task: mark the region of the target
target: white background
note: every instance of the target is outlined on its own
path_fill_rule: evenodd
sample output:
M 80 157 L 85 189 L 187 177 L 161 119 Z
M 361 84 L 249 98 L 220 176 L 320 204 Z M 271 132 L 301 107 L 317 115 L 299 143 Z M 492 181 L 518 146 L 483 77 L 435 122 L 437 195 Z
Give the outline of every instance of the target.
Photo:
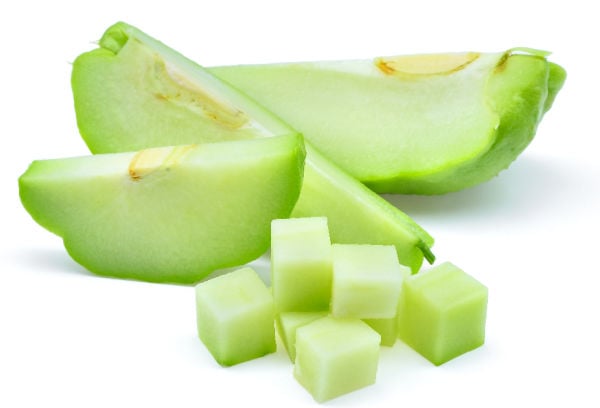
M 103 1 L 99 2 L 25 1 L 3 2 L 0 8 L 0 135 L 2 139 L 0 221 L 0 407 L 152 407 L 157 406 L 182 407 L 280 404 L 287 407 L 317 405 L 292 377 L 292 369 L 283 350 L 262 359 L 230 368 L 219 368 L 196 337 L 193 288 L 94 277 L 68 258 L 59 239 L 35 224 L 18 202 L 17 178 L 32 160 L 88 154 L 76 128 L 69 83 L 71 62 L 81 52 L 91 49 L 106 27 L 119 20 L 130 22 L 204 65 L 323 59 L 361 58 L 406 53 L 444 51 L 497 51 L 521 45 L 554 51 L 551 59 L 566 67 L 569 77 L 554 106 L 540 126 L 535 140 L 513 165 L 494 180 L 469 190 L 440 197 L 394 197 L 390 198 L 419 222 L 436 238 L 435 251 L 440 261 L 450 260 L 486 284 L 490 290 L 486 346 L 437 368 L 401 344 L 382 350 L 377 384 L 325 404 L 331 406 L 544 406 L 597 407 L 600 363 L 598 252 L 600 167 L 598 163 L 599 71 L 597 15 L 587 1 L 409 1 L 356 3 L 340 1 L 206 1 L 186 2 L 172 0 L 160 2 Z

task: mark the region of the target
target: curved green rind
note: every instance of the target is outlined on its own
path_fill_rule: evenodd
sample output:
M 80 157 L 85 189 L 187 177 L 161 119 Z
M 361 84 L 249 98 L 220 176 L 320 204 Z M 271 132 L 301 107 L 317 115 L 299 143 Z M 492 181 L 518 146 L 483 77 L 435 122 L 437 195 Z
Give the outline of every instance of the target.
M 486 89 L 487 102 L 491 110 L 497 113 L 500 119 L 493 142 L 486 150 L 470 160 L 448 167 L 446 170 L 423 176 L 399 177 L 383 180 L 366 182 L 367 186 L 377 191 L 398 191 L 416 194 L 441 194 L 459 190 L 473 186 L 490 179 L 509 166 L 533 139 L 538 124 L 543 114 L 548 92 L 549 65 L 545 59 L 535 56 L 517 54 L 509 56 L 490 76 Z
M 91 151 L 95 153 L 129 151 L 158 146 L 234 139 L 255 138 L 296 132 L 293 129 L 241 92 L 210 74 L 200 66 L 126 23 L 117 23 L 108 29 L 100 41 L 101 48 L 80 55 L 73 64 L 72 85 L 77 120 L 80 132 Z M 434 239 L 409 217 L 321 156 L 311 147 L 307 145 L 307 162 L 303 188 L 293 216 L 328 216 L 333 242 L 349 243 L 395 244 L 401 262 L 416 272 L 422 263 L 424 253 L 431 262 L 433 258 L 430 248 Z M 140 45 L 148 45 L 154 54 L 168 59 L 198 83 L 208 86 L 224 100 L 232 102 L 260 125 L 245 132 L 223 130 L 205 118 L 179 104 L 153 96 L 144 77 L 155 87 L 162 85 L 152 76 L 148 76 L 142 59 L 151 56 Z
M 567 74 L 565 69 L 559 65 L 553 62 L 549 62 L 548 92 L 544 107 L 544 112 L 546 112 L 551 108 L 558 93 L 562 88 L 566 80 Z
M 108 28 L 104 33 L 99 42 L 99 44 L 101 47 L 110 51 L 114 54 L 117 54 L 124 46 L 127 42 L 131 34 L 134 29 L 133 27 L 123 22 L 117 22 Z
M 297 201 L 302 182 L 305 152 L 301 135 L 290 135 L 264 139 L 197 145 L 177 163 L 162 167 L 136 181 L 129 172 L 134 153 L 108 154 L 66 159 L 35 161 L 19 179 L 19 191 L 22 204 L 36 222 L 63 238 L 65 247 L 73 259 L 92 272 L 101 275 L 158 282 L 195 283 L 216 269 L 240 265 L 257 258 L 268 249 L 270 242 L 270 224 L 272 219 L 288 217 Z

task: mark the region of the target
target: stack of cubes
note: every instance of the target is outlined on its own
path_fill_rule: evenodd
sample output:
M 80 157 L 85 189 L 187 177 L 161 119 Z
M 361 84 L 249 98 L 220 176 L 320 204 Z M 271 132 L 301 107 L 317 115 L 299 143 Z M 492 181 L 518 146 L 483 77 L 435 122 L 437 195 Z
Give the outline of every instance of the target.
M 198 334 L 218 362 L 223 365 L 237 364 L 275 351 L 275 335 L 273 321 L 294 366 L 294 376 L 317 401 L 325 401 L 372 384 L 376 378 L 380 345 L 392 346 L 398 337 L 437 366 L 484 343 L 487 300 L 487 288 L 452 264 L 447 263 L 412 276 L 409 268 L 399 264 L 394 246 L 376 245 L 330 244 L 326 217 L 276 220 L 272 224 L 271 261 L 271 292 L 249 267 L 202 283 L 195 288 L 198 310 Z
M 290 357 L 295 364 L 294 374 L 298 381 L 319 401 L 324 401 L 374 383 L 376 376 L 381 335 L 360 319 L 366 318 L 393 319 L 396 314 L 403 274 L 408 269 L 398 263 L 396 252 L 393 246 L 331 244 L 326 218 L 301 218 L 300 219 L 274 220 L 272 225 L 271 272 L 273 297 L 278 315 L 277 328 Z

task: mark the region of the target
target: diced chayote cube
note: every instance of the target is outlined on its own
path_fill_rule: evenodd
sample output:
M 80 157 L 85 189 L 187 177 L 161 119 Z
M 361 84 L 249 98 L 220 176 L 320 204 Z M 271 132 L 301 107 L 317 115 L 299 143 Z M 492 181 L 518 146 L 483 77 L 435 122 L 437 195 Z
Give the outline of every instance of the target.
M 331 246 L 326 217 L 321 217 L 307 218 L 279 219 L 272 222 L 271 235 L 271 272 L 273 297 L 278 311 L 319 311 L 328 310 L 331 296 L 332 265 L 331 254 Z
M 398 312 L 402 302 L 398 301 L 398 306 L 396 314 L 391 318 L 362 319 L 362 320 L 381 335 L 381 345 L 390 347 L 394 345 L 398 337 Z M 412 274 L 410 268 L 402 268 L 403 279 L 405 279 Z
M 332 245 L 333 253 L 333 277 L 331 307 L 331 314 L 336 317 L 369 318 L 392 318 L 396 315 L 398 300 L 403 278 L 405 267 L 399 264 L 394 246 L 388 245 L 365 245 L 336 244 Z
M 294 374 L 297 380 L 310 392 L 314 399 L 321 402 L 375 383 L 378 362 L 380 338 L 379 334 L 372 329 L 365 323 L 357 319 L 337 319 L 329 316 L 314 321 L 296 329 L 296 356 Z
M 410 346 L 433 363 L 439 365 L 480 346 L 484 343 L 488 288 L 451 263 L 445 263 L 427 271 L 411 276 L 404 281 L 399 311 L 398 326 L 399 337 Z
M 222 365 L 229 366 L 259 357 L 274 352 L 276 348 L 274 326 L 274 307 L 272 297 L 270 292 L 255 271 L 247 267 L 197 284 L 196 289 L 197 321 L 198 335 L 218 363 Z

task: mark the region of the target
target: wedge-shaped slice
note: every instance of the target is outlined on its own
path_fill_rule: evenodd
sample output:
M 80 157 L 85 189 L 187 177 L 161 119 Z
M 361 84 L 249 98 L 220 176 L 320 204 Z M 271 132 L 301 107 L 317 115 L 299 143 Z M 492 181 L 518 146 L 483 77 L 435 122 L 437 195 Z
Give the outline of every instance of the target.
M 188 59 L 137 29 L 124 23 L 118 23 L 107 30 L 100 41 L 100 48 L 80 55 L 73 64 L 72 83 L 78 126 L 85 141 L 93 153 L 128 151 L 157 146 L 218 140 L 266 137 L 296 132 L 292 128 L 249 98 Z M 332 164 L 308 144 L 305 182 L 293 217 L 328 216 L 332 242 L 391 244 L 396 245 L 399 261 L 417 271 L 423 260 L 423 253 L 432 262 L 432 238 L 410 218 Z
M 98 274 L 151 281 L 191 283 L 199 280 L 215 269 L 243 264 L 260 256 L 269 246 L 271 220 L 289 216 L 299 194 L 303 172 L 304 149 L 301 136 L 289 135 L 274 138 L 147 149 L 136 153 L 109 154 L 65 159 L 34 161 L 19 180 L 20 194 L 23 205 L 39 224 L 63 238 L 65 246 L 74 259 L 91 271 Z
M 275 352 L 276 348 L 275 335 L 273 322 L 275 315 L 275 311 L 272 296 L 267 288 L 255 271 L 247 267 L 200 283 L 195 287 L 197 312 L 197 325 L 198 335 L 218 363 L 225 366 L 230 366 Z
M 544 112 L 549 109 L 565 78 L 565 72 L 561 67 L 546 60 L 547 53 L 528 49 L 516 49 L 505 52 L 419 55 L 377 58 L 370 60 L 315 62 L 215 67 L 210 71 L 241 89 L 297 129 L 329 159 L 378 192 L 436 194 L 463 189 L 491 178 L 507 167 L 529 143 Z

